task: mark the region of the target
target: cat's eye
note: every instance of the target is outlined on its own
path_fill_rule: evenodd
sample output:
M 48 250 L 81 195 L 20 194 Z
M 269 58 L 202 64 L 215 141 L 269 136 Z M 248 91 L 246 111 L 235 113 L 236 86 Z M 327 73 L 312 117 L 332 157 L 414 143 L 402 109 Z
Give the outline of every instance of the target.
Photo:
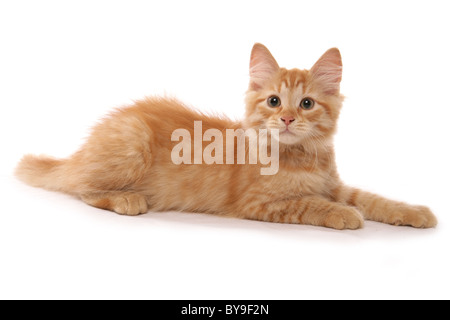
M 305 110 L 309 110 L 313 108 L 315 103 L 313 99 L 309 98 L 305 98 L 301 100 L 300 107 Z
M 268 105 L 271 107 L 279 107 L 281 104 L 281 100 L 278 96 L 272 95 L 274 96 L 270 96 L 267 100 Z

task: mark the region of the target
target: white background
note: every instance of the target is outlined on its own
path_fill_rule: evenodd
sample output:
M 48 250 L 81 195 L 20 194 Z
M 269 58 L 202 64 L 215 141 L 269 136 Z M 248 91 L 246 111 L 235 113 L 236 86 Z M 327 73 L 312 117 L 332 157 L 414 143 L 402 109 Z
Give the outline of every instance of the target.
M 2 1 L 0 5 L 0 109 L 1 168 L 0 255 L 0 298 L 114 298 L 191 299 L 450 298 L 449 217 L 449 153 L 448 149 L 450 105 L 448 98 L 450 66 L 448 32 L 450 28 L 446 1 L 157 1 Z M 338 231 L 318 227 L 264 223 L 197 214 L 169 213 L 151 213 L 138 217 L 124 217 L 90 207 L 72 197 L 25 186 L 12 176 L 13 167 L 24 153 L 42 153 L 60 157 L 68 156 L 80 146 L 93 124 L 112 109 L 148 95 L 169 93 L 202 110 L 215 110 L 239 119 L 243 114 L 250 51 L 254 42 L 262 42 L 271 50 L 281 66 L 309 68 L 326 49 L 335 46 L 341 50 L 344 66 L 342 92 L 347 96 L 335 141 L 341 177 L 350 184 L 397 199 L 430 206 L 439 218 L 440 225 L 434 230 L 419 230 L 367 222 L 364 229 L 356 231 Z

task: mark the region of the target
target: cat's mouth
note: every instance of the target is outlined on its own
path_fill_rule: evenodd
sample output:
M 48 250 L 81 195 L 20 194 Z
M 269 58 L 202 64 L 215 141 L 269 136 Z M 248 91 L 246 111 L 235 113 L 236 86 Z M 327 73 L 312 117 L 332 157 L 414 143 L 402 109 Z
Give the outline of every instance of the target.
M 285 128 L 284 130 L 280 130 L 279 134 L 282 135 L 280 134 L 288 135 L 292 135 L 296 136 L 297 135 L 293 132 L 288 129 L 290 128 Z

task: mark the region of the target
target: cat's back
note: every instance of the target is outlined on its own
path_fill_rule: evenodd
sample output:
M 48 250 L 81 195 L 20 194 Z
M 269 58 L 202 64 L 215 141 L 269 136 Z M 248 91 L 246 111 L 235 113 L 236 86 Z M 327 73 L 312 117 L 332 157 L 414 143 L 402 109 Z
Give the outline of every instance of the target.
M 191 131 L 194 129 L 194 121 L 202 121 L 202 127 L 207 129 L 211 128 L 215 128 L 220 130 L 228 128 L 235 128 L 237 124 L 233 121 L 224 115 L 214 115 L 203 113 L 191 107 L 175 98 L 161 97 L 149 97 L 135 102 L 134 106 L 130 108 L 129 112 L 134 113 L 139 116 L 150 125 L 157 135 L 166 137 L 169 132 L 169 141 L 172 131 L 178 129 L 185 129 Z
M 172 134 L 176 131 L 180 129 L 188 131 L 192 138 L 194 137 L 194 124 L 201 128 L 201 136 L 207 129 L 217 129 L 221 131 L 228 129 L 237 129 L 241 124 L 233 121 L 224 115 L 212 115 L 203 113 L 183 103 L 175 98 L 161 97 L 155 96 L 136 101 L 133 105 L 127 106 L 116 110 L 104 118 L 93 129 L 89 138 L 88 146 L 94 146 L 98 147 L 99 143 L 108 147 L 115 141 L 118 142 L 118 147 L 131 144 L 136 145 L 135 148 L 139 148 L 143 145 L 155 145 L 152 147 L 165 148 L 173 148 Z

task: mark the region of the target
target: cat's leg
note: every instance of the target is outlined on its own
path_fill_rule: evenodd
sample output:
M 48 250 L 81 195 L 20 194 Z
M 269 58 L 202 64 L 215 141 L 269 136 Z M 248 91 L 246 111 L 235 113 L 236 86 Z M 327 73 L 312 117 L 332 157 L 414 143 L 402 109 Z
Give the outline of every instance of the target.
M 145 213 L 149 210 L 147 199 L 145 196 L 136 193 L 126 192 L 108 192 L 104 193 L 93 193 L 81 195 L 81 199 L 88 204 L 95 207 L 103 209 L 110 210 L 122 215 L 136 215 Z
M 297 199 L 276 201 L 268 203 L 260 201 L 263 199 L 256 199 L 247 203 L 237 212 L 240 212 L 239 217 L 255 220 L 280 223 L 305 224 L 327 227 L 337 229 L 358 229 L 363 227 L 363 217 L 356 208 L 339 203 L 330 201 L 320 196 L 307 196 Z
M 148 186 L 148 174 L 152 169 L 152 154 L 151 145 L 153 133 L 148 124 L 143 120 L 141 115 L 133 109 L 124 109 L 118 114 L 107 118 L 94 128 L 87 142 L 78 152 L 73 155 L 68 164 L 65 174 L 71 177 L 71 185 L 69 189 L 89 205 L 103 209 L 114 211 L 119 214 L 128 215 L 136 215 L 147 212 L 149 208 L 145 191 Z
M 371 220 L 396 225 L 404 225 L 419 228 L 429 228 L 437 226 L 437 220 L 433 213 L 425 206 L 410 205 L 405 203 L 387 199 L 378 195 L 367 192 L 352 187 L 342 186 L 336 193 L 336 200 L 357 208 L 363 215 L 366 220 Z

